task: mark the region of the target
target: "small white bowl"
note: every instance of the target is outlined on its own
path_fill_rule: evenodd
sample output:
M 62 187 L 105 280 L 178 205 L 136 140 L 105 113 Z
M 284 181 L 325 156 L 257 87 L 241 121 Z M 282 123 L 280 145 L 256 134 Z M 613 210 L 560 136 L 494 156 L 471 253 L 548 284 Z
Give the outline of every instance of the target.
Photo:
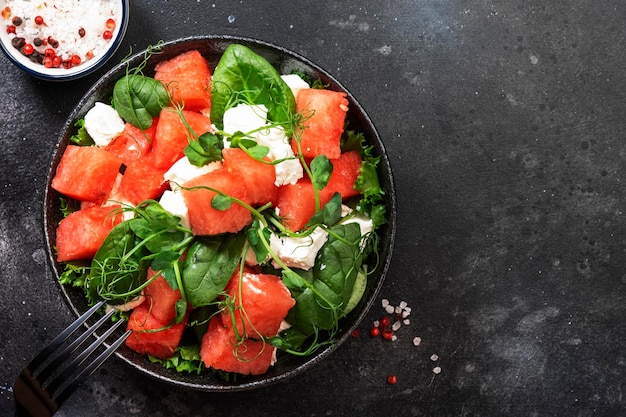
M 33 61 L 28 57 L 24 55 L 12 45 L 12 39 L 16 36 L 7 32 L 8 22 L 0 15 L 0 48 L 13 64 L 30 75 L 43 80 L 52 81 L 62 81 L 73 80 L 89 74 L 101 67 L 116 51 L 124 37 L 127 28 L 129 16 L 129 0 L 116 0 L 117 5 L 116 24 L 111 37 L 104 49 L 99 52 L 96 56 L 70 68 L 48 68 L 42 64 Z M 0 13 L 13 2 L 6 0 L 0 0 Z M 36 8 L 37 1 L 31 1 Z M 54 0 L 46 2 L 50 5 Z

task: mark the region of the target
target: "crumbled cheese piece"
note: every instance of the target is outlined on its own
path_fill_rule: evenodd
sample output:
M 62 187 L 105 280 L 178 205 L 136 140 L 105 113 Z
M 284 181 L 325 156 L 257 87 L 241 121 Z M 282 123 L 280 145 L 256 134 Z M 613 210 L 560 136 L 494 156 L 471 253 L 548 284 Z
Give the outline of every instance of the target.
M 256 105 L 240 104 L 227 110 L 226 110 L 223 117 L 223 131 L 228 134 L 233 134 L 238 131 L 246 133 L 259 129 L 267 124 L 267 114 L 268 110 L 265 105 Z
M 316 256 L 318 252 L 324 244 L 328 237 L 328 233 L 323 229 L 318 227 L 308 236 L 296 238 L 292 237 L 281 237 L 274 234 L 270 235 L 270 246 L 279 259 L 283 261 L 287 266 L 308 270 L 314 265 Z
M 124 131 L 125 124 L 123 120 L 112 106 L 101 102 L 96 102 L 94 106 L 86 114 L 84 118 L 84 126 L 88 134 L 94 141 L 97 146 L 105 147 L 117 136 Z
M 269 148 L 268 158 L 273 161 L 289 158 L 275 165 L 276 178 L 275 185 L 280 186 L 288 184 L 295 184 L 299 179 L 303 177 L 303 169 L 300 161 L 296 158 L 283 128 L 279 127 L 266 128 L 256 133 L 256 143 Z
M 170 183 L 170 189 L 175 190 L 190 180 L 201 175 L 211 172 L 222 167 L 222 163 L 218 161 L 210 163 L 201 167 L 192 165 L 187 157 L 183 157 L 173 164 L 171 168 L 164 174 L 164 180 L 169 181 Z
M 307 82 L 302 79 L 299 75 L 295 74 L 289 74 L 285 75 L 281 75 L 281 77 L 290 88 L 294 96 L 297 97 L 299 91 L 303 89 L 308 89 L 310 87 Z
M 160 198 L 159 203 L 164 209 L 175 216 L 180 217 L 180 222 L 183 227 L 189 228 L 190 224 L 188 214 L 188 210 L 181 193 L 168 190 L 166 190 Z

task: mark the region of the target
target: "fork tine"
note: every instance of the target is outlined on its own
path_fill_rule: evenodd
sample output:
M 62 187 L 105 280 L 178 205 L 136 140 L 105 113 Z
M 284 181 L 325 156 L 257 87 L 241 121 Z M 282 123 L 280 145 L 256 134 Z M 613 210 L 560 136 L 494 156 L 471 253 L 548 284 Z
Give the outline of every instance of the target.
M 52 353 L 80 327 L 98 310 L 105 304 L 105 301 L 100 301 L 89 309 L 63 331 L 53 340 L 49 344 L 46 348 L 45 348 L 26 366 L 32 371 L 39 367 Z
M 63 384 L 72 382 L 71 381 L 70 377 L 93 352 L 104 343 L 109 336 L 121 325 L 125 322 L 123 320 L 119 320 L 99 337 L 68 364 L 53 380 L 48 383 L 44 383 L 44 388 L 56 399 L 56 393 Z M 90 335 L 97 329 L 90 328 L 87 334 Z M 69 356 L 69 354 L 62 353 L 63 356 Z
M 109 321 L 111 316 L 116 312 L 113 309 L 103 316 L 92 326 L 64 349 L 58 352 L 51 352 L 55 355 L 50 362 L 42 369 L 38 371 L 35 369 L 31 369 L 36 377 L 42 381 L 46 380 L 55 370 L 59 369 L 59 365 L 63 363 L 76 349 L 82 345 L 87 338 L 88 338 L 105 323 Z
M 114 312 L 110 311 L 63 349 L 58 351 L 61 346 L 98 310 L 104 305 L 103 301 L 93 306 L 63 331 L 26 366 L 16 380 L 14 386 L 14 400 L 16 408 L 16 416 L 26 416 L 51 417 L 56 411 L 62 402 L 88 377 L 110 357 L 132 332 L 129 330 L 117 339 L 101 354 L 91 363 L 81 368 L 86 359 L 99 347 L 106 342 L 107 338 L 123 324 L 125 320 L 119 320 L 107 330 L 65 367 L 63 365 L 74 352 L 109 319 Z M 46 381 L 50 376 L 54 376 L 50 382 Z
M 61 390 L 56 396 L 56 401 L 60 404 L 64 402 L 67 398 L 70 395 L 74 392 L 76 388 L 97 370 L 117 349 L 130 335 L 133 331 L 127 330 L 123 335 L 116 340 L 92 362 L 81 370 L 74 378 L 73 380 L 67 383 L 66 387 Z

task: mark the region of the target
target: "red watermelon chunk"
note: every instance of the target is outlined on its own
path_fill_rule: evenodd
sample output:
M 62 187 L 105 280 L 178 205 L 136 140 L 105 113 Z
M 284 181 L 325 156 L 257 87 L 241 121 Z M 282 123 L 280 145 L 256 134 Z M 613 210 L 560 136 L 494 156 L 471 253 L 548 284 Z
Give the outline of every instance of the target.
M 125 165 L 129 165 L 133 161 L 142 157 L 150 150 L 154 137 L 158 120 L 155 118 L 151 127 L 143 131 L 129 123 L 126 123 L 123 132 L 112 140 L 105 148 L 109 152 L 115 155 L 122 160 Z
M 56 231 L 56 239 L 57 261 L 62 262 L 74 260 L 89 259 L 93 257 L 112 228 L 122 220 L 121 211 L 121 206 L 115 205 L 102 207 L 98 205 L 94 205 L 74 212 L 61 220 Z
M 234 372 L 245 375 L 251 374 L 256 375 L 264 374 L 272 364 L 276 348 L 264 342 L 250 339 L 245 339 L 238 345 L 234 344 L 236 339 L 232 328 L 225 327 L 220 319 L 217 315 L 210 320 L 208 329 L 202 340 L 201 346 L 200 355 L 205 365 L 209 367 L 227 372 Z
M 122 163 L 121 159 L 101 148 L 93 146 L 82 146 L 68 145 L 62 156 L 51 184 L 52 188 L 66 196 L 82 201 L 87 201 L 99 204 L 105 201 L 113 188 Z
M 188 215 L 192 231 L 196 235 L 214 235 L 224 233 L 236 233 L 252 222 L 252 216 L 249 210 L 235 202 L 225 210 L 218 210 L 211 206 L 212 200 L 218 193 L 203 187 L 209 187 L 228 195 L 244 201 L 248 201 L 247 188 L 240 174 L 235 171 L 229 171 L 223 167 L 206 174 L 194 178 L 183 185 L 182 194 L 188 210 Z
M 286 228 L 291 231 L 298 231 L 303 228 L 316 211 L 314 188 L 312 184 L 308 178 L 304 177 L 294 184 L 287 184 L 279 187 L 278 196 L 276 206 L 279 214 Z M 329 200 L 332 195 L 326 192 L 320 192 L 320 209 Z
M 152 158 L 145 157 L 140 159 L 133 161 L 126 167 L 120 183 L 118 197 L 122 201 L 137 205 L 142 202 L 149 199 L 156 199 L 168 188 L 168 183 L 164 179 L 164 175 L 168 168 L 159 168 L 154 166 Z
M 178 160 L 184 156 L 184 150 L 194 135 L 199 136 L 211 129 L 211 122 L 209 118 L 197 112 L 185 110 L 181 111 L 192 132 L 189 131 L 177 112 L 172 108 L 163 108 L 160 114 L 151 151 L 154 159 L 154 165 L 159 168 L 169 168 Z
M 235 307 L 234 316 L 234 324 L 229 312 L 225 310 L 222 315 L 223 324 L 227 327 L 231 327 L 235 324 L 238 330 L 238 334 L 244 334 L 252 338 L 256 338 L 260 335 L 267 337 L 271 337 L 277 334 L 281 324 L 288 312 L 295 304 L 290 292 L 278 276 L 269 274 L 244 273 L 240 276 L 238 269 L 227 285 L 225 290 L 233 300 Z
M 300 147 L 305 158 L 311 159 L 319 155 L 325 155 L 330 159 L 336 159 L 341 155 L 340 142 L 343 131 L 349 103 L 344 93 L 320 89 L 304 89 L 299 91 L 296 100 L 296 111 L 304 116 L 304 127 L 296 132 L 296 137 L 300 137 Z M 298 154 L 297 142 L 294 137 L 292 145 L 294 153 Z
M 340 157 L 331 161 L 333 166 L 333 171 L 329 181 L 326 186 L 322 191 L 329 200 L 335 192 L 339 192 L 344 200 L 353 196 L 359 195 L 359 191 L 353 188 L 360 174 L 362 163 L 361 157 L 357 151 L 349 151 L 340 155 Z
M 224 167 L 230 171 L 236 171 L 240 173 L 248 192 L 248 203 L 252 205 L 262 205 L 268 202 L 275 202 L 279 188 L 275 185 L 276 175 L 274 165 L 261 162 L 251 157 L 241 149 L 235 148 L 227 148 L 222 151 Z
M 211 72 L 208 64 L 205 58 L 196 50 L 192 50 L 183 53 L 169 60 L 158 63 L 155 69 L 156 72 L 154 78 L 162 82 L 164 86 L 168 89 L 174 102 L 183 105 L 185 109 L 198 111 L 206 109 L 210 109 L 211 103 L 210 86 Z
M 144 290 L 144 295 L 146 298 L 146 302 L 150 307 L 150 315 L 162 323 L 172 323 L 176 317 L 176 302 L 182 298 L 180 289 L 174 290 L 163 276 L 159 274 L 152 281 Z M 151 278 L 155 275 L 155 270 L 149 269 L 146 277 Z
M 182 323 L 171 325 L 167 322 L 162 322 L 154 317 L 150 312 L 150 303 L 145 302 L 134 308 L 130 316 L 128 323 L 127 328 L 133 331 L 126 341 L 126 345 L 131 349 L 142 354 L 148 354 L 161 359 L 167 359 L 171 357 L 179 344 L 186 326 L 187 317 Z

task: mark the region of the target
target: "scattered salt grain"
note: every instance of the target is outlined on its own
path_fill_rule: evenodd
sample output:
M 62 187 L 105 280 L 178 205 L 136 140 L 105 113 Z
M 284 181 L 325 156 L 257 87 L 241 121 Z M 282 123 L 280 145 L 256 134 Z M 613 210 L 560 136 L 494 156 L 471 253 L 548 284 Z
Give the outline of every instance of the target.
M 390 304 L 388 299 L 382 299 L 381 303 L 383 308 L 387 309 L 385 308 Z
M 410 320 L 408 319 L 404 319 L 402 322 L 403 324 L 408 326 L 409 324 L 410 326 Z
M 395 321 L 397 322 L 394 322 L 392 326 L 392 330 L 395 331 L 399 330 L 402 324 L 400 321 Z
M 437 361 L 439 358 L 437 354 L 433 354 L 432 356 L 431 354 L 431 358 L 430 356 L 431 361 Z
M 438 366 L 433 368 L 433 372 L 434 374 L 438 374 L 441 373 L 442 370 L 441 367 Z
M 379 327 L 380 326 L 380 322 L 377 320 L 373 322 L 373 326 L 375 327 Z
M 421 337 L 414 337 L 413 342 L 414 346 L 419 346 L 421 343 Z
M 407 306 L 408 305 L 406 301 L 401 301 L 399 305 L 399 306 L 401 309 L 405 309 Z
M 385 311 L 389 314 L 393 314 L 395 310 L 394 306 L 388 305 L 385 307 Z
M 391 341 L 395 341 L 397 340 L 397 336 L 394 334 L 393 336 L 392 334 Z

